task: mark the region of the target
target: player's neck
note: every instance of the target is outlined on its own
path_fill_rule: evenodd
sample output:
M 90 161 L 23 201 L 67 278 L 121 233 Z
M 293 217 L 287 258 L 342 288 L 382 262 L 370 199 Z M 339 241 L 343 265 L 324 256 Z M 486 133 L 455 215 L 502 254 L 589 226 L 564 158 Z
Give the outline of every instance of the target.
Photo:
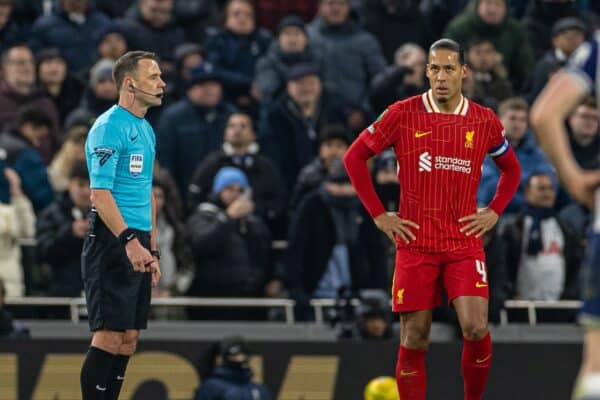
M 441 103 L 442 102 L 438 102 L 436 98 L 432 96 L 434 101 L 438 107 L 441 112 L 449 114 L 454 113 L 460 102 L 462 97 L 463 96 L 459 93 L 454 97 L 445 102 Z
M 121 107 L 125 109 L 135 116 L 139 118 L 144 118 L 148 110 L 148 107 L 139 105 L 137 101 L 132 102 L 128 99 L 120 98 L 118 104 Z

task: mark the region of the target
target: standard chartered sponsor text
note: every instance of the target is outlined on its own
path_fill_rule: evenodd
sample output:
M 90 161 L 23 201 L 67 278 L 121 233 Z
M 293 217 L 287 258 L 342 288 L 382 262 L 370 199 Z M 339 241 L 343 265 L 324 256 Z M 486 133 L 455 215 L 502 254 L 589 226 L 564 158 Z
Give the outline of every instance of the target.
M 435 156 L 435 160 L 434 169 L 449 170 L 456 172 L 459 172 L 467 174 L 471 174 L 471 160 L 450 157 L 440 156 Z

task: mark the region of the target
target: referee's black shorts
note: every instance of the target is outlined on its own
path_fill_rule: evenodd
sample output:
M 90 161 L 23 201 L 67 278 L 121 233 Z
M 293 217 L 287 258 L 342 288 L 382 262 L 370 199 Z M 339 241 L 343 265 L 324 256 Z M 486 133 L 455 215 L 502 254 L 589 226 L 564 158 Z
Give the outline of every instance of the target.
M 82 256 L 82 276 L 85 292 L 89 323 L 91 331 L 103 330 L 124 331 L 130 329 L 145 329 L 150 308 L 151 294 L 151 274 L 134 271 L 123 247 L 119 241 L 103 222 L 96 212 L 92 211 L 89 216 L 89 230 L 83 245 Z M 137 237 L 145 248 L 150 249 L 150 232 L 136 231 Z

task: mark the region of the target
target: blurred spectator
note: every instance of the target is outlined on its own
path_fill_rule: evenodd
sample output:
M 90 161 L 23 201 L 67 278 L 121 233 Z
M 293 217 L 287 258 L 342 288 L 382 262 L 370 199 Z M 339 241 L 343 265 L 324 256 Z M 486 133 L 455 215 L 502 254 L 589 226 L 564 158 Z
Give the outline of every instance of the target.
M 257 24 L 261 27 L 273 32 L 277 31 L 277 28 L 282 20 L 286 17 L 292 15 L 298 16 L 305 22 L 311 21 L 317 13 L 319 0 L 296 0 L 292 1 L 286 0 L 252 0 L 255 10 Z
M 113 23 L 105 27 L 100 34 L 97 49 L 97 53 L 98 59 L 109 59 L 115 61 L 127 52 L 129 47 L 123 29 L 118 25 Z
M 227 99 L 233 102 L 243 110 L 253 109 L 253 103 L 258 99 L 258 95 L 252 85 L 255 74 L 255 65 L 259 58 L 265 54 L 271 43 L 272 36 L 268 31 L 256 27 L 254 9 L 252 3 L 248 0 L 229 0 L 225 8 L 225 20 L 223 29 L 208 37 L 205 46 L 207 59 L 222 70 L 223 78 L 223 84 Z
M 234 107 L 223 100 L 220 72 L 208 63 L 203 63 L 191 71 L 186 97 L 164 109 L 162 113 L 156 130 L 157 138 L 157 157 L 162 166 L 169 172 L 177 184 L 181 198 L 185 200 L 190 179 L 200 163 L 209 153 L 219 150 L 223 142 L 223 132 L 229 115 L 235 111 Z
M 81 81 L 70 74 L 67 69 L 67 65 L 65 60 L 60 54 L 59 49 L 44 49 L 37 54 L 37 74 L 39 83 L 45 93 L 54 103 L 58 111 L 61 125 L 62 126 L 67 115 L 77 107 L 80 101 L 85 86 Z
M 361 299 L 361 304 L 357 309 L 356 331 L 354 332 L 353 336 L 360 339 L 374 341 L 390 340 L 394 337 L 391 322 L 391 314 L 389 310 L 389 303 L 383 302 L 375 298 Z
M 421 93 L 427 90 L 428 84 L 425 79 L 426 56 L 424 50 L 416 44 L 412 43 L 406 43 L 398 48 L 395 53 L 394 60 L 394 64 L 388 67 L 383 71 L 375 76 L 371 85 L 371 101 L 376 112 L 380 113 L 393 103 Z
M 224 134 L 224 143 L 222 149 L 208 155 L 197 168 L 189 184 L 188 203 L 190 210 L 196 208 L 199 203 L 206 201 L 211 194 L 215 176 L 220 169 L 227 166 L 239 168 L 246 174 L 252 189 L 251 198 L 256 206 L 256 214 L 263 218 L 269 225 L 283 213 L 285 200 L 283 183 L 276 169 L 270 160 L 259 153 L 259 147 L 256 141 L 256 136 L 252 125 L 252 121 L 248 115 L 243 113 L 234 113 L 229 116 Z
M 356 290 L 370 288 L 382 289 L 387 287 L 385 264 L 385 251 L 375 226 L 362 207 L 350 182 L 341 160 L 335 160 L 330 167 L 326 181 L 317 189 L 308 194 L 297 210 L 290 229 L 289 245 L 284 258 L 282 276 L 287 287 L 300 306 L 310 298 L 336 298 L 342 290 Z
M 266 117 L 261 126 L 260 141 L 264 154 L 272 160 L 282 175 L 288 194 L 292 191 L 300 169 L 311 162 L 317 156 L 318 144 L 318 133 L 324 125 L 331 123 L 344 123 L 344 116 L 342 110 L 342 106 L 336 96 L 324 91 L 316 68 L 309 64 L 298 64 L 289 70 L 286 91 L 269 109 L 266 113 Z
M 28 30 L 34 22 L 43 14 L 50 14 L 52 11 L 52 2 L 45 2 L 38 0 L 19 0 L 17 1 L 13 1 L 13 11 L 11 15 L 11 19 L 14 19 L 18 24 Z
M 327 172 L 334 160 L 342 158 L 350 144 L 350 140 L 347 134 L 347 129 L 341 125 L 325 125 L 319 136 L 319 145 L 318 156 L 313 159 L 310 163 L 301 169 L 298 175 L 290 203 L 290 209 L 295 210 L 306 195 L 314 189 L 318 188 L 325 180 Z
M 177 292 L 177 279 L 180 272 L 193 270 L 193 258 L 185 237 L 185 228 L 182 222 L 182 206 L 176 186 L 174 182 L 164 169 L 155 169 L 153 184 L 153 192 L 156 204 L 157 243 L 160 254 L 160 264 L 162 276 L 156 290 L 161 291 L 160 296 L 167 296 Z
M 23 30 L 16 21 L 13 16 L 14 0 L 0 0 L 0 53 L 4 52 L 7 48 L 25 40 L 25 36 Z
M 560 68 L 565 65 L 570 55 L 585 41 L 586 28 L 582 21 L 571 17 L 558 20 L 552 28 L 552 48 L 548 50 L 536 64 L 530 79 L 527 98 L 528 102 L 531 104 L 539 94 L 545 86 L 550 76 Z
M 186 1 L 175 1 L 174 10 L 174 14 L 178 24 L 184 29 L 186 38 L 189 41 L 197 43 L 204 43 L 207 28 L 217 25 L 220 17 L 219 10 L 218 1 L 212 0 L 188 0 Z
M 572 202 L 560 210 L 558 217 L 562 226 L 568 231 L 572 233 L 575 237 L 575 241 L 582 249 L 586 249 L 587 236 L 592 218 L 592 213 L 582 204 L 578 202 Z
M 432 43 L 434 38 L 431 30 L 431 26 L 427 24 L 426 20 L 419 7 L 421 0 L 366 0 L 366 8 L 365 25 L 366 29 L 374 35 L 382 47 L 383 53 L 389 63 L 395 62 L 395 53 L 399 47 L 408 43 L 415 43 L 424 48 L 428 48 Z
M 43 139 L 47 137 L 52 127 L 52 121 L 44 112 L 33 106 L 21 108 L 15 129 L 4 131 L 0 136 L 0 150 L 5 156 L 5 165 L 15 170 L 20 177 L 23 191 L 33 205 L 37 213 L 50 204 L 53 199 L 53 191 L 46 172 L 46 167 L 38 149 Z
M 517 97 L 506 99 L 499 107 L 498 116 L 505 130 L 505 135 L 515 152 L 520 163 L 522 171 L 521 178 L 521 186 L 505 210 L 507 214 L 520 212 L 525 205 L 524 192 L 524 183 L 532 172 L 546 173 L 556 179 L 554 169 L 539 148 L 528 126 L 528 119 L 529 107 L 524 99 Z M 486 207 L 495 195 L 499 172 L 491 157 L 487 157 L 483 165 L 481 182 L 478 191 L 477 201 L 480 206 Z
M 495 105 L 493 108 L 496 109 L 499 103 L 512 95 L 512 89 L 511 84 L 507 78 L 507 74 L 506 69 L 502 63 L 502 55 L 497 52 L 492 42 L 486 38 L 474 38 L 470 43 L 467 49 L 467 63 L 474 73 L 475 87 L 475 98 L 486 98 L 494 101 Z
M 272 400 L 271 395 L 264 385 L 252 382 L 253 373 L 250 367 L 249 360 L 251 354 L 244 339 L 238 336 L 224 338 L 219 345 L 214 345 L 202 356 L 207 361 L 201 367 L 200 375 L 203 382 L 194 395 L 194 400 Z M 215 367 L 217 355 L 221 356 L 222 361 L 221 365 Z
M 271 244 L 270 233 L 261 218 L 254 214 L 254 203 L 250 198 L 248 181 L 242 170 L 232 167 L 223 167 L 218 172 L 214 180 L 211 199 L 200 204 L 187 223 L 190 246 L 194 254 L 196 265 L 195 278 L 187 294 L 191 296 L 222 297 L 262 297 L 269 277 Z M 209 319 L 235 317 L 245 320 L 249 314 L 244 310 L 201 310 L 192 308 L 188 312 L 192 318 L 204 317 Z
M 91 125 L 96 118 L 115 104 L 118 98 L 118 92 L 112 74 L 115 62 L 109 59 L 102 59 L 95 64 L 90 71 L 89 87 L 85 91 L 78 107 L 69 114 L 65 121 L 65 126 L 71 126 L 79 121 Z
M 24 45 L 16 45 L 6 50 L 2 55 L 2 80 L 0 84 L 0 130 L 5 130 L 13 127 L 17 119 L 20 109 L 28 103 L 45 112 L 51 121 L 50 133 L 42 142 L 39 149 L 45 161 L 49 162 L 57 147 L 56 130 L 59 125 L 59 115 L 54 103 L 35 86 L 35 68 L 33 55 L 30 49 Z
M 484 234 L 483 239 L 484 251 L 487 265 L 489 265 L 487 279 L 490 284 L 489 291 L 488 317 L 490 322 L 499 323 L 501 310 L 504 309 L 504 302 L 509 299 L 509 289 L 507 257 L 506 242 L 500 237 L 497 224 L 494 228 Z
M 202 48 L 200 45 L 193 43 L 182 43 L 175 50 L 175 63 L 176 75 L 173 87 L 165 89 L 170 92 L 171 96 L 178 100 L 185 96 L 186 91 L 191 77 L 191 70 L 203 63 L 205 56 Z
M 324 82 L 327 87 L 331 86 L 340 96 L 353 105 L 360 106 L 366 110 L 370 108 L 368 96 L 370 83 L 374 76 L 384 70 L 386 63 L 380 45 L 372 34 L 363 29 L 355 22 L 349 18 L 350 10 L 349 0 L 321 0 L 319 6 L 319 14 L 307 29 L 311 41 L 324 47 L 325 55 L 325 62 L 327 67 Z
M 464 45 L 468 43 L 470 39 L 477 36 L 490 39 L 498 51 L 502 54 L 504 63 L 508 70 L 510 79 L 515 90 L 520 90 L 532 68 L 534 64 L 534 55 L 526 33 L 520 23 L 508 15 L 507 10 L 506 0 L 475 0 L 475 7 L 468 6 L 463 12 L 450 22 L 444 35 Z
M 33 25 L 29 36 L 31 48 L 36 52 L 44 48 L 58 48 L 66 60 L 70 71 L 76 73 L 80 73 L 92 64 L 95 58 L 95 50 L 98 43 L 98 34 L 110 21 L 107 16 L 91 7 L 88 0 L 60 0 L 57 12 L 53 14 L 41 16 Z
M 48 175 L 54 191 L 58 193 L 63 192 L 68 189 L 69 183 L 69 176 L 73 167 L 76 162 L 85 161 L 85 153 L 84 148 L 85 142 L 89 128 L 85 126 L 76 125 L 67 132 L 65 141 L 51 163 L 48 169 Z
M 502 237 L 506 244 L 507 264 L 509 268 L 509 280 L 512 286 L 512 293 L 515 298 L 529 300 L 578 299 L 578 287 L 579 271 L 583 251 L 574 234 L 567 230 L 556 216 L 553 207 L 556 195 L 552 176 L 542 173 L 534 173 L 529 175 L 525 185 L 525 195 L 526 203 L 522 212 L 514 218 L 505 221 Z
M 422 0 L 420 3 L 420 8 L 425 18 L 425 23 L 429 25 L 434 37 L 442 37 L 448 23 L 458 14 L 467 7 L 467 4 L 473 4 L 473 0 Z
M 49 266 L 52 272 L 49 292 L 49 296 L 68 297 L 80 297 L 83 287 L 81 272 L 81 253 L 84 239 L 87 233 L 88 227 L 87 215 L 91 208 L 89 175 L 85 161 L 79 161 L 73 164 L 69 177 L 68 190 L 64 193 L 40 214 L 37 223 L 36 233 L 38 257 L 39 261 Z
M 570 131 L 569 139 L 572 151 L 575 158 L 581 167 L 585 169 L 593 169 L 598 167 L 598 154 L 600 154 L 600 137 L 597 102 L 594 97 L 588 97 L 580 104 L 574 110 L 567 120 Z
M 125 17 L 117 21 L 124 33 L 130 50 L 141 50 L 154 52 L 160 57 L 161 63 L 161 69 L 164 74 L 168 74 L 173 69 L 171 63 L 174 59 L 174 49 L 181 43 L 185 42 L 185 37 L 183 29 L 177 25 L 173 17 L 174 0 L 138 0 L 137 7 L 133 7 L 127 12 Z
M 7 188 L 1 190 L 3 199 L 8 201 L 0 203 L 0 281 L 6 282 L 6 291 L 3 285 L 1 289 L 0 299 L 6 294 L 12 297 L 20 297 L 25 295 L 24 276 L 22 265 L 20 239 L 33 238 L 35 231 L 35 216 L 30 202 L 23 193 L 21 187 L 21 181 L 17 173 L 12 168 L 0 167 L 0 174 L 2 174 L 0 181 L 0 187 L 3 180 Z M 0 147 L 0 166 L 4 164 L 6 155 Z M 2 307 L 2 301 L 0 300 L 0 311 Z
M 262 107 L 265 107 L 285 91 L 286 77 L 290 67 L 300 63 L 310 63 L 316 67 L 320 78 L 324 76 L 325 68 L 322 51 L 317 47 L 309 43 L 304 23 L 298 16 L 289 16 L 282 19 L 278 27 L 278 33 L 277 40 L 272 43 L 267 53 L 257 61 L 255 82 L 260 92 Z
M 530 0 L 522 22 L 524 27 L 528 34 L 529 41 L 534 51 L 535 58 L 539 58 L 549 49 L 552 37 L 554 37 L 554 30 L 553 26 L 561 19 L 568 18 L 578 20 L 586 31 L 587 29 L 586 25 L 582 22 L 586 20 L 585 15 L 581 10 L 581 6 L 574 1 L 570 0 Z

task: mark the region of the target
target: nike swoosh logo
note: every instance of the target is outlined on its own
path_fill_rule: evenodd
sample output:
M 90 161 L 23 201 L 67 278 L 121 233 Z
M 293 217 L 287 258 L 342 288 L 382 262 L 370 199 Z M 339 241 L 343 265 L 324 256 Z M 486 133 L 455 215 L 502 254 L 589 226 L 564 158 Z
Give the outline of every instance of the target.
M 483 358 L 478 358 L 474 361 L 478 364 L 479 364 L 483 363 L 487 361 L 491 358 L 491 354 L 489 354 L 489 355 Z
M 487 287 L 488 285 L 484 283 L 476 282 L 476 288 L 480 288 Z
M 420 131 L 416 131 L 418 132 L 415 132 L 415 138 L 418 138 L 428 135 L 432 133 L 431 131 L 424 132 Z
M 96 389 L 100 391 L 106 391 L 106 387 L 103 388 L 98 385 L 96 385 Z
M 401 376 L 409 376 L 416 375 L 417 373 L 417 371 L 409 371 L 401 370 L 400 373 Z

